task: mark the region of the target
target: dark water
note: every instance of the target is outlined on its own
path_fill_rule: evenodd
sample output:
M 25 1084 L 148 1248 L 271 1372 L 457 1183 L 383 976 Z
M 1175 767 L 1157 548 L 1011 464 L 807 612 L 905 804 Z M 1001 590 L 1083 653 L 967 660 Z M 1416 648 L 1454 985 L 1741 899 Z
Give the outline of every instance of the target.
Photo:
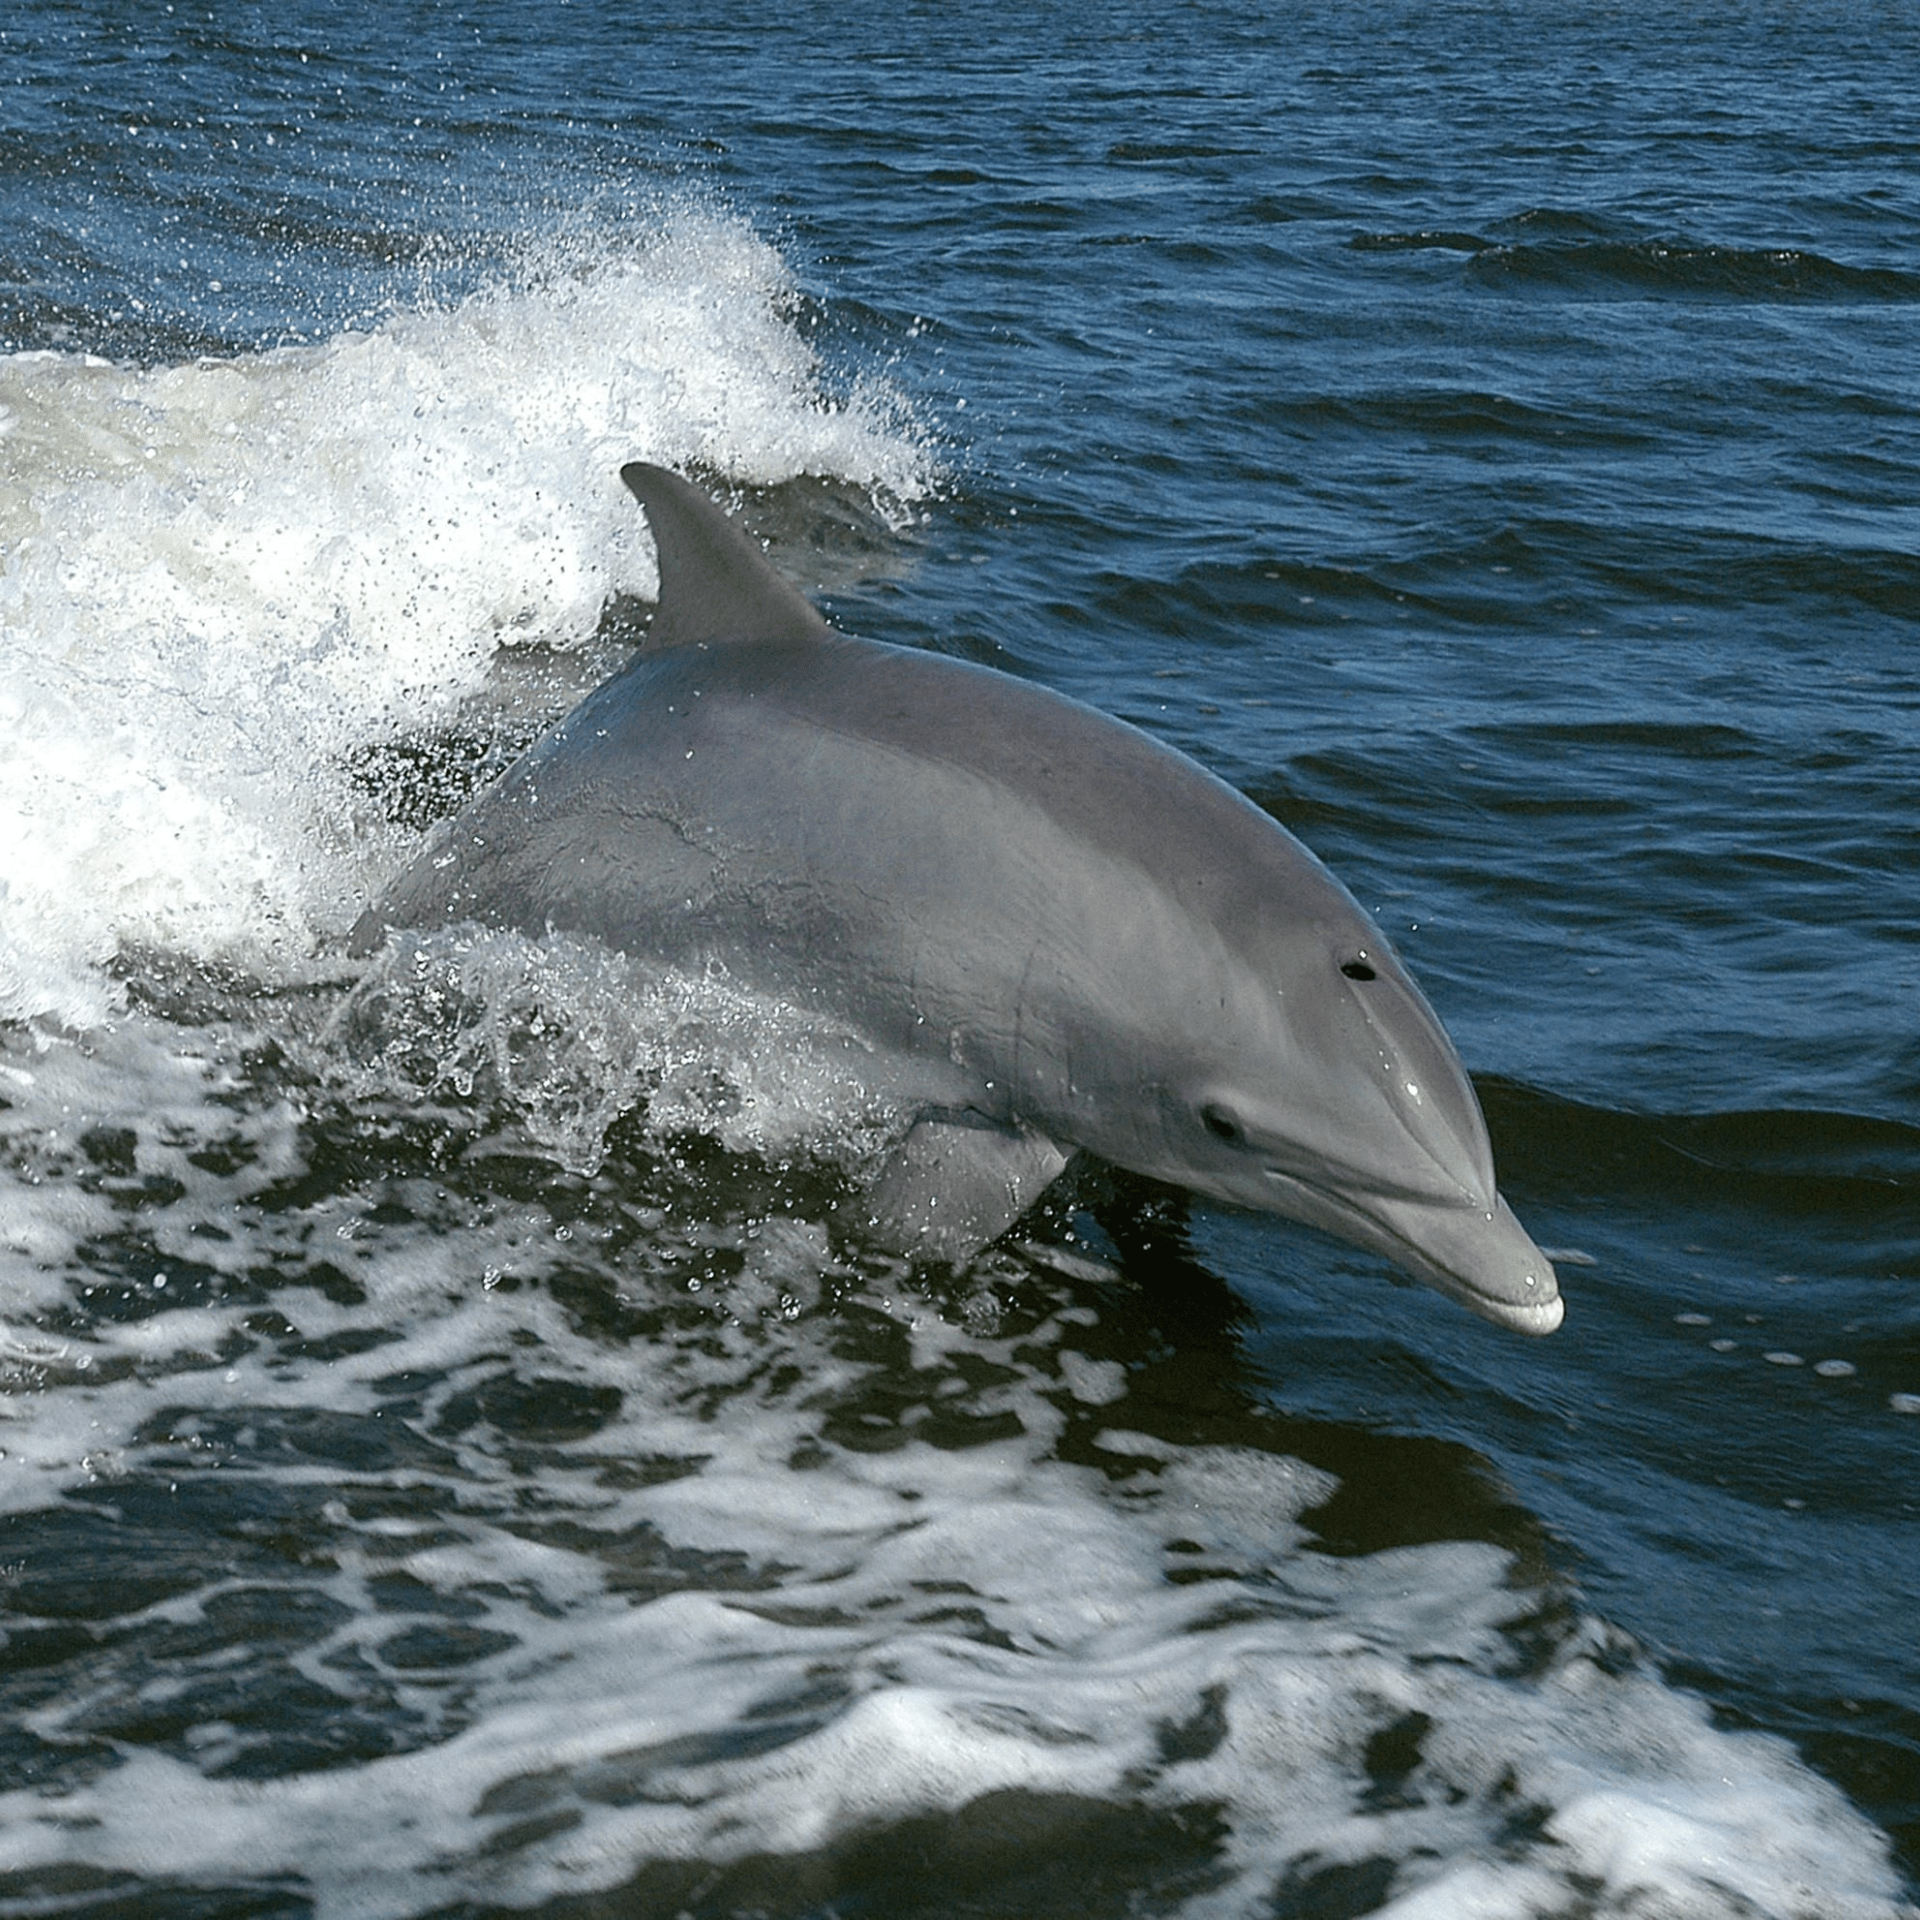
M 790 10 L 773 29 L 746 10 L 148 9 L 29 3 L 0 25 L 0 700 L 0 1010 L 5 1016 L 0 1913 L 650 1913 L 1889 1913 L 1920 1881 L 1920 92 L 1920 17 L 1904 7 L 1728 7 L 1707 20 L 1601 6 Z M 435 982 L 419 1032 L 370 1058 L 336 941 L 418 830 L 618 654 L 648 566 L 611 474 L 643 455 L 721 483 L 843 626 L 994 662 L 1135 720 L 1234 780 L 1309 842 L 1383 921 L 1475 1072 L 1514 1209 L 1563 1261 L 1566 1328 L 1523 1344 L 1331 1243 L 1086 1169 L 1042 1225 L 1081 1253 L 939 1288 L 828 1245 L 833 1155 L 788 1150 L 822 1114 L 803 1042 L 760 1009 L 610 991 L 578 956 L 483 955 Z

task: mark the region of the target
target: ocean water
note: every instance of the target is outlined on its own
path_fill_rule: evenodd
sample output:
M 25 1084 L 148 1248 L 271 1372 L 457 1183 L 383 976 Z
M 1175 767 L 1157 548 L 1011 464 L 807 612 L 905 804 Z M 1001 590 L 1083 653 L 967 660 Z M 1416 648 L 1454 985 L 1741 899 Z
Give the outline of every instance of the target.
M 1920 1895 L 1920 17 L 1907 7 L 1735 4 L 1693 17 L 1602 5 L 828 9 L 185 6 L 20 0 L 0 29 L 0 1916 L 354 1916 L 1894 1916 Z M 1230 778 L 1313 845 L 1378 917 L 1444 1017 L 1482 1092 L 1508 1198 L 1562 1267 L 1567 1325 L 1523 1342 L 1337 1244 L 1088 1165 L 969 1275 L 912 1273 L 826 1228 L 871 1118 L 795 1011 L 558 942 L 426 937 L 361 967 L 343 935 L 427 831 L 626 654 L 655 585 L 650 542 L 616 474 L 633 457 L 673 464 L 719 492 L 843 627 L 993 663 L 1136 721 Z

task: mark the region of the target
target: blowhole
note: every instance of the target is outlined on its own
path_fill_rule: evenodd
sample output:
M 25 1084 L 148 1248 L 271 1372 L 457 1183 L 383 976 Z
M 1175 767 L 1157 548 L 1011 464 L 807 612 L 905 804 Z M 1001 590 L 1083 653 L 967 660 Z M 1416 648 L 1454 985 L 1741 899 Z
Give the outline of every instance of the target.
M 1340 970 L 1347 978 L 1358 981 L 1371 981 L 1378 977 L 1375 967 L 1363 955 L 1351 958 L 1341 963 Z

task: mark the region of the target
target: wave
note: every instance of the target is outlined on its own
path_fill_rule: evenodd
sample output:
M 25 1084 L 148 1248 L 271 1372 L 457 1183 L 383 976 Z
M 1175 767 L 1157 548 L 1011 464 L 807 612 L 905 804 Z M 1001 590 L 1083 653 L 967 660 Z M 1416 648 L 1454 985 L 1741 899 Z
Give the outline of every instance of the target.
M 1517 241 L 1455 228 L 1361 232 L 1349 242 L 1354 250 L 1389 253 L 1440 250 L 1468 255 L 1466 272 L 1475 282 L 1495 290 L 1554 292 L 1586 297 L 1662 297 L 1781 301 L 1907 303 L 1920 298 L 1920 273 L 1895 268 L 1853 266 L 1798 247 L 1757 248 L 1697 242 L 1684 238 L 1613 238 L 1589 233 Z
M 1870 1213 L 1920 1208 L 1920 1127 L 1893 1119 L 1834 1111 L 1784 1109 L 1691 1113 L 1638 1113 L 1593 1106 L 1502 1078 L 1488 1077 L 1476 1083 L 1505 1167 L 1531 1182 L 1552 1181 L 1571 1175 L 1615 1188 L 1693 1188 L 1771 1212 L 1838 1211 L 1863 1220 Z
M 1907 303 L 1920 298 L 1920 274 L 1895 269 L 1855 267 L 1799 248 L 1745 248 L 1662 240 L 1626 244 L 1585 242 L 1493 248 L 1474 256 L 1469 275 L 1492 286 L 1582 293 L 1616 291 L 1632 295 L 1750 300 Z
M 1164 580 L 1109 573 L 1094 604 L 1101 613 L 1174 638 L 1204 632 L 1222 648 L 1246 648 L 1263 632 L 1418 617 L 1475 634 L 1562 628 L 1580 592 L 1598 616 L 1625 628 L 1638 618 L 1665 620 L 1682 607 L 1713 621 L 1712 634 L 1725 636 L 1725 609 L 1781 610 L 1804 628 L 1840 633 L 1852 622 L 1878 646 L 1887 620 L 1904 621 L 1920 599 L 1920 555 L 1864 540 L 1818 542 L 1794 527 L 1771 530 L 1707 525 L 1702 511 L 1674 520 L 1520 512 L 1504 497 L 1446 524 L 1422 527 L 1397 544 L 1304 558 L 1276 542 L 1246 557 L 1197 561 Z M 1359 434 L 1410 434 L 1494 445 L 1525 458 L 1534 448 L 1634 448 L 1652 429 L 1566 417 L 1489 394 L 1441 392 L 1286 402 L 1287 412 L 1321 431 L 1336 425 Z M 1729 635 L 1720 640 L 1731 659 L 1752 642 Z
M 420 1914 L 460 1903 L 815 1912 L 825 1888 L 880 1910 L 926 1911 L 900 1891 L 932 1859 L 998 1910 L 1136 1912 L 1143 1884 L 1167 1910 L 1355 1912 L 1395 1895 L 1504 1911 L 1788 1912 L 1805 1886 L 1834 1891 L 1823 1912 L 1881 1917 L 1901 1911 L 1883 1840 L 1775 1738 L 1726 1732 L 1541 1564 L 1539 1529 L 1470 1448 L 1265 1410 L 1199 1311 L 1071 1271 L 1009 1261 L 952 1286 L 848 1260 L 786 1204 L 717 1210 L 647 1154 L 579 1179 L 529 1161 L 510 1135 L 435 1144 L 414 1107 L 334 1106 L 245 1035 L 134 1019 L 85 1047 L 14 1051 L 1 1190 L 18 1243 L 0 1355 L 8 1388 L 6 1667 L 0 1693 L 20 1730 L 0 1800 L 15 1900 Z
M 737 220 L 683 210 L 627 248 L 531 250 L 513 277 L 446 307 L 421 307 L 313 346 L 139 368 L 49 350 L 0 358 L 0 713 L 11 747 L 0 775 L 0 811 L 22 825 L 0 868 L 0 1017 L 91 1025 L 120 1003 L 105 966 L 127 944 L 295 975 L 395 854 L 394 832 L 367 810 L 353 774 L 372 745 L 449 720 L 484 694 L 501 658 L 590 647 L 610 602 L 653 591 L 651 545 L 616 473 L 638 456 L 762 487 L 813 474 L 844 483 L 896 518 L 933 485 L 935 462 L 907 404 L 883 380 L 838 377 L 813 347 L 797 286 L 780 254 Z

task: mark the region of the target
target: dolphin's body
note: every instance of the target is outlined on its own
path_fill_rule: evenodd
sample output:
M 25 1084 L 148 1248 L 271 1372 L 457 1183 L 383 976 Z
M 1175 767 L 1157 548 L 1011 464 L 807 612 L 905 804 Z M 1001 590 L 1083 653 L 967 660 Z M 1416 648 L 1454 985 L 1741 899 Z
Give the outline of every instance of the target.
M 696 968 L 717 957 L 736 979 L 845 1021 L 866 1041 L 873 1084 L 917 1119 L 868 1196 L 875 1235 L 901 1249 L 962 1260 L 1010 1225 L 1078 1149 L 1214 1198 L 1299 1219 L 1382 1254 L 1490 1318 L 1527 1332 L 1549 1333 L 1563 1317 L 1554 1271 L 1501 1200 L 1476 1095 L 1437 1020 L 1371 920 L 1310 853 L 1238 792 L 1140 731 L 1038 687 L 976 665 L 835 633 L 710 499 L 668 471 L 636 463 L 622 475 L 644 506 L 659 550 L 660 598 L 646 644 L 456 820 L 355 932 L 363 952 L 385 927 L 461 922 L 593 936 L 625 954 Z

